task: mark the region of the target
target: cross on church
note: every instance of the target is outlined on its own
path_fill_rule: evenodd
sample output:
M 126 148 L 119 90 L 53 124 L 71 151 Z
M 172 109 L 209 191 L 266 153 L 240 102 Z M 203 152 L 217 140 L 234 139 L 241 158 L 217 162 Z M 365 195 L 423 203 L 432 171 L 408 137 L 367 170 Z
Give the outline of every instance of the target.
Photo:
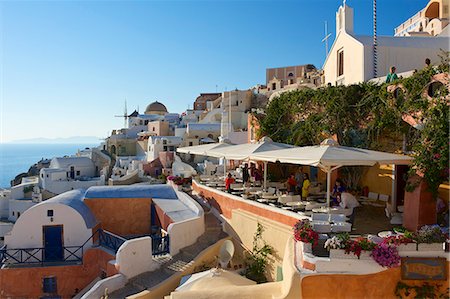
M 328 51 L 329 53 L 328 46 L 328 39 L 330 38 L 331 34 L 330 32 L 328 35 L 327 28 L 327 21 L 325 21 L 325 36 L 322 40 L 322 42 L 325 42 L 326 53 L 326 57 L 328 57 Z M 345 4 L 345 0 L 344 0 L 344 2 Z

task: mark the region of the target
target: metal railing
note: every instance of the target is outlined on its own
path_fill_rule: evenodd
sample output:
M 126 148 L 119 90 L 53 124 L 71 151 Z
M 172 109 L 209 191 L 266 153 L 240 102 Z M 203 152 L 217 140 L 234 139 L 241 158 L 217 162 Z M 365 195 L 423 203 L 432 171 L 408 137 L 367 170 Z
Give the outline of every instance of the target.
M 6 244 L 0 248 L 0 267 L 3 265 L 25 265 L 44 266 L 52 264 L 70 263 L 73 264 L 82 264 L 85 247 L 91 239 L 93 247 L 100 246 L 112 250 L 115 254 L 122 244 L 128 240 L 122 237 L 101 229 L 97 229 L 81 246 L 67 246 L 51 248 L 18 248 L 8 249 Z M 152 255 L 159 255 L 169 253 L 169 236 L 149 235 L 152 239 Z
M 5 244 L 0 250 L 0 266 L 6 264 L 10 265 L 13 264 L 20 264 L 39 265 L 43 266 L 52 263 L 73 263 L 77 264 L 82 262 L 84 251 L 84 246 L 66 246 L 58 248 L 20 248 L 8 249 Z
M 99 233 L 98 237 L 99 245 L 107 248 L 115 252 L 113 253 L 116 253 L 119 248 L 126 240 L 125 238 L 121 237 L 110 232 L 99 229 L 97 232 Z
M 170 252 L 169 241 L 169 235 L 164 236 L 154 235 L 150 235 L 150 236 L 152 240 L 152 255 L 160 255 L 165 254 Z

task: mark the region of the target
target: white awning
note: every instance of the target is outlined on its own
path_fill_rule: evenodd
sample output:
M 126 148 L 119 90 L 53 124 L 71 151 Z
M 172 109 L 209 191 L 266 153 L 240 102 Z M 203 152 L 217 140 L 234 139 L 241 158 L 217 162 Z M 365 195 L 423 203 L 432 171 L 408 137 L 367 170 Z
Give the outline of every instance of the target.
M 185 147 L 177 148 L 177 152 L 180 153 L 184 153 L 198 155 L 217 157 L 224 157 L 220 155 L 217 156 L 210 152 L 214 149 L 224 149 L 229 147 L 236 146 L 226 143 L 209 143 L 211 144 L 206 144 L 194 146 Z

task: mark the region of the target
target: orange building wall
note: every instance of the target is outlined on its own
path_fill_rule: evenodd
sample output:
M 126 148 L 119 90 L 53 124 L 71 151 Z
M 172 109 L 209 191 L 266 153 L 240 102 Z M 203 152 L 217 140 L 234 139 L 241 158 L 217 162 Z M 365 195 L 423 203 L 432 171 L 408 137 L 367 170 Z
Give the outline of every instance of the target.
M 301 282 L 302 286 L 302 299 L 311 299 L 332 298 L 336 299 L 345 298 L 375 298 L 392 299 L 397 298 L 395 295 L 395 289 L 397 284 L 401 279 L 401 271 L 399 267 L 389 269 L 379 273 L 364 275 L 317 275 L 304 277 Z M 437 284 L 441 285 L 440 291 L 444 291 L 449 284 L 449 280 L 447 277 L 447 281 L 435 281 L 405 280 L 401 281 L 409 285 L 421 285 L 425 282 L 435 285 Z M 414 298 L 414 292 L 408 297 L 409 298 Z M 450 264 L 447 262 L 447 273 Z
M 195 191 L 199 193 L 202 192 L 204 196 L 208 199 L 209 203 L 228 219 L 231 219 L 233 209 L 241 209 L 255 214 L 287 225 L 292 226 L 298 221 L 298 219 L 266 209 L 255 206 L 247 203 L 234 200 L 226 195 L 224 195 L 211 191 L 210 191 L 193 181 L 192 186 Z
M 102 228 L 115 234 L 122 236 L 137 234 L 150 234 L 151 200 L 150 198 L 96 198 L 94 199 L 85 199 L 84 201 L 92 211 L 96 218 L 101 224 Z
M 159 223 L 162 228 L 167 231 L 169 224 L 173 223 L 172 219 L 167 215 L 164 212 L 159 206 L 155 205 L 155 210 L 158 217 Z
M 101 275 L 102 271 L 108 272 L 109 275 L 117 274 L 117 271 L 109 270 L 107 262 L 116 258 L 105 251 L 98 249 L 90 249 L 85 252 L 83 259 L 83 265 L 58 266 L 46 267 L 10 268 L 0 270 L 0 298 L 40 298 L 43 294 L 42 290 L 44 277 L 53 276 L 57 276 L 57 285 L 58 295 L 64 298 L 71 298 L 76 292 L 77 288 L 79 292 L 88 285 L 93 280 Z

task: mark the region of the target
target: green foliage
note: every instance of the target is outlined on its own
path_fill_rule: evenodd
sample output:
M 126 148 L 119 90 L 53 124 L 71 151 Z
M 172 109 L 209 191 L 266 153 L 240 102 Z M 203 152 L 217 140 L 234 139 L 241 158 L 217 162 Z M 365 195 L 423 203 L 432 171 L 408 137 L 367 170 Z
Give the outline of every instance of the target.
M 396 284 L 395 295 L 399 298 L 412 298 L 419 299 L 430 298 L 428 299 L 448 298 L 449 294 L 449 290 L 448 288 L 443 292 L 439 292 L 440 285 L 438 284 L 434 285 L 426 282 L 421 285 L 409 285 L 400 281 Z M 412 291 L 415 296 L 411 297 Z
M 268 260 L 268 256 L 274 252 L 273 248 L 265 242 L 262 238 L 262 234 L 264 230 L 263 226 L 258 222 L 256 231 L 253 238 L 253 248 L 248 258 L 248 267 L 245 272 L 246 277 L 259 283 L 263 283 L 267 281 L 265 273 L 267 266 Z
M 25 194 L 33 191 L 34 187 L 34 185 L 30 186 L 27 186 L 23 188 L 23 191 Z
M 158 177 L 158 179 L 162 181 L 164 183 L 166 183 L 167 179 L 167 176 L 163 174 L 160 174 Z
M 266 114 L 260 121 L 259 136 L 269 136 L 275 141 L 302 146 L 319 144 L 325 138 L 336 135 L 339 144 L 377 150 L 388 143 L 380 137 L 394 138 L 398 140 L 407 135 L 407 143 L 415 153 L 412 174 L 417 170 L 423 174 L 435 199 L 439 185 L 448 179 L 449 151 L 449 124 L 448 91 L 444 85 L 440 88 L 433 86 L 434 95 L 431 100 L 426 96 L 431 78 L 437 74 L 449 71 L 449 52 L 443 52 L 441 65 L 421 69 L 410 77 L 396 81 L 397 89 L 388 91 L 389 84 L 376 85 L 368 83 L 345 86 L 333 86 L 316 89 L 304 89 L 282 93 L 271 101 L 266 108 Z M 423 130 L 416 130 L 404 122 L 402 117 L 410 114 L 423 124 Z

